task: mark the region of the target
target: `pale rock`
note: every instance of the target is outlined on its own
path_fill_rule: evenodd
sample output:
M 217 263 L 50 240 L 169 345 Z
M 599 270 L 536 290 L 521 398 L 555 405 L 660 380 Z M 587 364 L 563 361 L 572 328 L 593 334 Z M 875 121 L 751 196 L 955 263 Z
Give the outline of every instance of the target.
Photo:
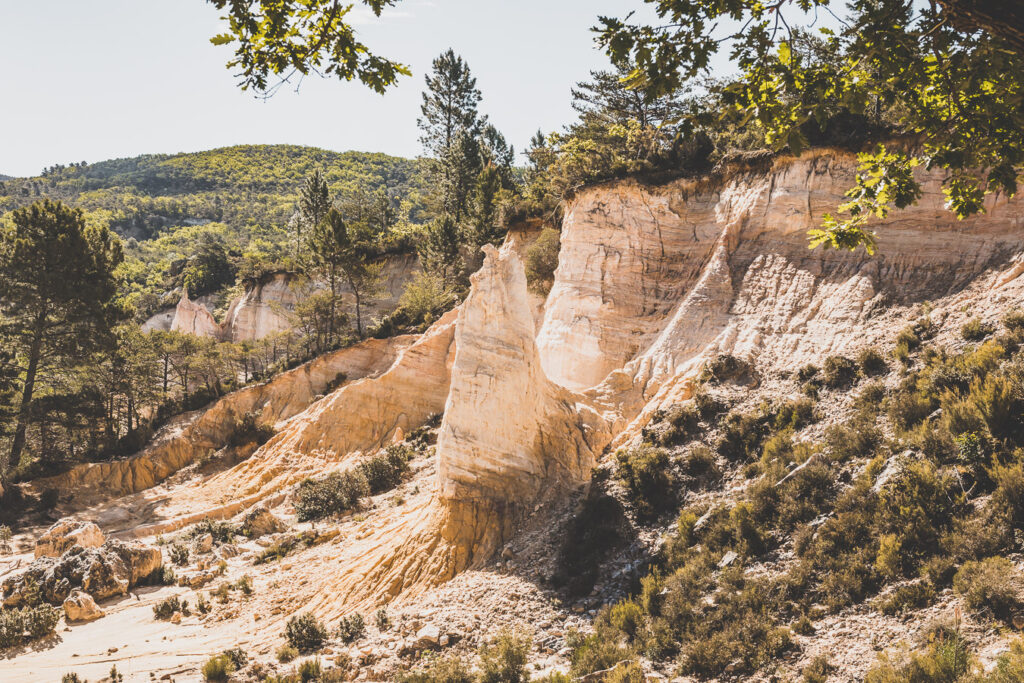
M 259 505 L 249 512 L 244 518 L 240 528 L 241 533 L 248 538 L 257 538 L 265 535 L 282 532 L 286 530 L 286 526 L 263 505 Z
M 87 593 L 77 589 L 72 591 L 70 595 L 63 601 L 63 607 L 67 622 L 86 622 L 95 620 L 105 616 L 105 612 L 98 607 L 92 596 Z
M 210 552 L 213 547 L 213 536 L 209 532 L 196 538 L 193 544 L 194 551 L 198 554 L 202 554 Z
M 59 557 L 71 547 L 78 546 L 85 548 L 93 548 L 101 546 L 105 540 L 103 533 L 95 523 L 66 519 L 58 522 L 49 528 L 36 542 L 34 552 L 35 557 Z
M 416 634 L 416 638 L 414 647 L 417 649 L 430 649 L 438 647 L 441 636 L 440 629 L 435 625 L 427 625 L 420 629 Z

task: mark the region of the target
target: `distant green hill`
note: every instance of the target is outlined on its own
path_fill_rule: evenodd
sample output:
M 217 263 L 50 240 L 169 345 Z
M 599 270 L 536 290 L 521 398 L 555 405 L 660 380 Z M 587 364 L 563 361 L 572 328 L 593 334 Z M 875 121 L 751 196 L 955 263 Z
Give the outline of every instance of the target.
M 325 174 L 333 196 L 340 197 L 360 191 L 373 192 L 386 187 L 402 217 L 412 223 L 422 222 L 425 171 L 424 162 L 375 153 L 339 152 L 292 145 L 245 145 L 187 154 L 155 155 L 52 167 L 38 177 L 0 180 L 0 214 L 43 198 L 59 199 L 86 210 L 89 219 L 105 223 L 126 239 L 126 261 L 121 270 L 124 296 L 141 318 L 176 301 L 190 262 L 198 258 L 214 259 L 221 275 L 195 294 L 213 293 L 227 296 L 236 278 L 256 277 L 263 272 L 297 267 L 290 257 L 292 236 L 285 227 L 295 211 L 302 182 L 319 167 Z
M 109 211 L 110 226 L 123 235 L 147 240 L 164 227 L 208 221 L 222 222 L 232 227 L 284 225 L 292 213 L 301 182 L 318 167 L 324 170 L 333 192 L 344 193 L 360 189 L 372 191 L 382 187 L 412 203 L 412 219 L 416 221 L 423 184 L 422 162 L 377 153 L 339 152 L 293 145 L 244 145 L 188 154 L 152 155 L 51 168 L 38 177 L 9 179 L 0 176 L 0 212 L 30 203 L 41 197 L 59 198 L 88 210 Z

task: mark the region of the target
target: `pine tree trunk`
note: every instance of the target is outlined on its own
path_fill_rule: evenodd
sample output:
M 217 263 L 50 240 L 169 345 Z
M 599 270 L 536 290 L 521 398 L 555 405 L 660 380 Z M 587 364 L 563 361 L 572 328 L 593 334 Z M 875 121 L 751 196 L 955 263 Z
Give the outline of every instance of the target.
M 44 312 L 37 316 L 34 335 L 29 350 L 29 359 L 16 426 L 9 455 L 9 466 L 12 470 L 19 465 L 22 453 L 25 445 L 30 406 L 32 401 L 35 381 L 41 354 L 43 335 L 43 328 L 46 316 Z

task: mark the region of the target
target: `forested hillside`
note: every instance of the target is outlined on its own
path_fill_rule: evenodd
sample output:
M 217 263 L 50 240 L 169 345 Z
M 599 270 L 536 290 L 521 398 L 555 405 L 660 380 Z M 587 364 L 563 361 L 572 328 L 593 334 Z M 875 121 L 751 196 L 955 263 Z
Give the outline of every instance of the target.
M 343 194 L 387 188 L 391 194 L 409 198 L 414 220 L 422 205 L 419 199 L 424 183 L 422 162 L 375 153 L 339 152 L 293 145 L 245 145 L 187 154 L 147 155 L 88 164 L 83 162 L 46 168 L 38 177 L 11 179 L 0 175 L 0 213 L 29 204 L 42 196 L 62 200 L 89 211 L 104 211 L 112 229 L 125 237 L 154 238 L 165 227 L 204 221 L 220 221 L 233 228 L 286 223 L 296 206 L 300 185 L 316 168 L 322 168 L 332 191 Z

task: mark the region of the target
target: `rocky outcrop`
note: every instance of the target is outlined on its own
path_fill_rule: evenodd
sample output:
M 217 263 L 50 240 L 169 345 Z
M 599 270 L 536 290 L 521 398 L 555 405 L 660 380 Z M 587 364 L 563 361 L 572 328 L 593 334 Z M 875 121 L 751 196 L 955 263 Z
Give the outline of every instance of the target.
M 18 607 L 24 603 L 28 592 L 38 590 L 45 601 L 55 605 L 62 605 L 76 587 L 98 600 L 125 594 L 129 589 L 149 577 L 162 567 L 162 554 L 159 548 L 110 540 L 97 548 L 72 547 L 59 558 L 41 557 L 32 562 L 22 573 L 4 580 L 1 586 L 4 607 Z
M 282 532 L 286 529 L 285 525 L 264 506 L 257 506 L 245 516 L 239 530 L 241 534 L 249 538 L 257 538 L 265 535 Z
M 475 498 L 529 505 L 543 486 L 580 483 L 588 479 L 596 456 L 592 442 L 601 438 L 592 432 L 598 424 L 597 416 L 581 405 L 581 397 L 549 381 L 541 367 L 523 265 L 509 245 L 500 251 L 486 245 L 484 263 L 472 279 L 472 291 L 462 307 L 456 330 L 456 352 L 451 382 L 438 442 L 440 496 L 458 501 Z
M 68 519 L 57 522 L 36 540 L 34 552 L 35 557 L 59 557 L 72 547 L 94 548 L 102 545 L 105 539 L 103 533 L 95 523 Z
M 39 490 L 50 488 L 71 492 L 81 501 L 93 493 L 105 495 L 124 495 L 150 488 L 200 457 L 223 447 L 228 441 L 238 420 L 250 412 L 258 412 L 258 423 L 275 426 L 303 411 L 341 378 L 353 381 L 380 373 L 388 368 L 400 352 L 414 341 L 411 335 L 382 340 L 367 340 L 351 347 L 327 354 L 299 367 L 276 376 L 267 383 L 251 385 L 224 397 L 205 410 L 190 414 L 165 427 L 143 452 L 126 460 L 80 465 L 63 474 L 33 482 Z
M 201 337 L 212 337 L 218 339 L 222 338 L 223 332 L 221 325 L 217 323 L 212 313 L 204 306 L 189 299 L 187 292 L 183 292 L 175 310 L 174 316 L 169 330 Z
M 276 273 L 247 286 L 243 295 L 232 303 L 219 333 L 222 339 L 237 342 L 255 340 L 293 328 L 292 312 L 303 294 L 303 289 L 297 276 L 291 273 Z

